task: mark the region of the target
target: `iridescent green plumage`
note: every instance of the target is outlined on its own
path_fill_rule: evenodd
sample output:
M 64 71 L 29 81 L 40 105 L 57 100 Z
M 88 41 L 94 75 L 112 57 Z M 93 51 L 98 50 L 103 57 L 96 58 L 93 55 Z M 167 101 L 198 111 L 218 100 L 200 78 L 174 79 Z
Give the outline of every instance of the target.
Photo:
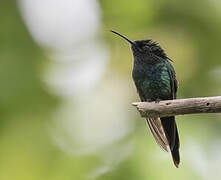
M 134 58 L 133 71 L 132 75 L 138 92 L 140 97 L 141 101 L 157 101 L 162 100 L 175 99 L 177 91 L 178 86 L 174 69 L 170 63 L 170 59 L 166 55 L 163 50 L 159 45 L 155 43 L 150 40 L 144 40 L 140 41 L 134 41 L 135 44 L 131 46 L 132 48 Z M 172 117 L 156 118 L 147 118 L 147 122 L 154 137 L 159 146 L 166 151 L 170 150 L 173 158 L 174 164 L 178 167 L 180 161 L 179 152 L 179 139 L 174 115 L 173 117 Z
M 133 64 L 133 70 L 132 74 L 134 82 L 136 86 L 141 101 L 153 101 L 157 102 L 160 100 L 164 100 L 175 99 L 177 91 L 178 85 L 174 69 L 170 62 L 171 61 L 167 56 L 161 47 L 156 43 L 151 40 L 132 41 L 124 36 L 114 31 L 111 31 L 125 39 L 130 42 L 133 55 L 134 59 Z M 156 141 L 160 147 L 166 151 L 171 151 L 174 163 L 178 167 L 180 161 L 179 152 L 179 140 L 177 128 L 174 115 L 173 117 L 153 118 L 147 118 L 147 123 Z
M 173 95 L 174 93 L 175 95 L 175 91 L 176 90 L 171 87 L 171 81 L 174 82 L 175 80 L 173 75 L 174 71 L 169 64 L 168 60 L 163 60 L 162 58 L 162 62 L 158 62 L 155 64 L 145 64 L 144 62 L 142 67 L 137 66 L 136 64 L 134 65 L 133 74 L 133 78 L 137 88 L 142 100 L 142 99 L 146 101 L 148 99 L 154 101 L 157 99 L 162 99 L 160 100 L 167 99 L 172 99 Z

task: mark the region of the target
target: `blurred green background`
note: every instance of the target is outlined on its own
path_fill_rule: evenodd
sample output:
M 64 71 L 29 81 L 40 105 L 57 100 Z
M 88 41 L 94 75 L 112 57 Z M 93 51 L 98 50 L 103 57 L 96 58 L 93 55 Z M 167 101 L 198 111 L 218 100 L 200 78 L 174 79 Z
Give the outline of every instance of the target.
M 158 0 L 139 0 L 135 1 L 117 0 L 84 1 L 76 0 L 53 1 L 49 0 L 20 0 L 16 1 L 0 1 L 0 117 L 0 180 L 81 180 L 94 179 L 100 180 L 169 179 L 221 179 L 221 131 L 221 116 L 217 114 L 180 116 L 176 118 L 180 135 L 181 147 L 181 163 L 178 169 L 174 167 L 170 155 L 161 151 L 154 141 L 144 121 L 131 103 L 139 100 L 131 78 L 132 56 L 128 44 L 124 41 L 109 33 L 109 29 L 116 30 L 134 40 L 150 38 L 160 43 L 172 60 L 179 80 L 178 98 L 213 96 L 219 95 L 221 91 L 221 64 L 220 57 L 221 35 L 221 5 L 220 1 L 198 0 L 192 1 Z

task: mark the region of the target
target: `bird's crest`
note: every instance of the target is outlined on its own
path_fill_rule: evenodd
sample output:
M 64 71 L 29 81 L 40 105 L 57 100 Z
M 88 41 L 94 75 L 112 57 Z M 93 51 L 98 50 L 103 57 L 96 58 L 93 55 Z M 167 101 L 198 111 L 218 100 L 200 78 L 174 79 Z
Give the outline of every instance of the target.
M 139 42 L 143 44 L 144 45 L 146 45 L 150 47 L 152 53 L 162 58 L 166 58 L 171 61 L 173 61 L 169 58 L 168 58 L 167 54 L 165 52 L 158 43 L 151 40 L 152 39 L 149 39 L 145 40 L 137 41 L 135 42 Z

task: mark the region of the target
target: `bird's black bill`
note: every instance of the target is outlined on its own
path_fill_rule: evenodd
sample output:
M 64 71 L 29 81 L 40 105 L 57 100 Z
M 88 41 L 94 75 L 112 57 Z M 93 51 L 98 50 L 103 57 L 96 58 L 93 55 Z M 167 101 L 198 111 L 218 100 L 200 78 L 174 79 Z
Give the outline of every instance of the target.
M 135 43 L 131 40 L 123 35 L 122 35 L 119 33 L 115 31 L 111 30 L 109 31 L 113 33 L 114 33 L 128 41 L 130 44 L 135 45 Z

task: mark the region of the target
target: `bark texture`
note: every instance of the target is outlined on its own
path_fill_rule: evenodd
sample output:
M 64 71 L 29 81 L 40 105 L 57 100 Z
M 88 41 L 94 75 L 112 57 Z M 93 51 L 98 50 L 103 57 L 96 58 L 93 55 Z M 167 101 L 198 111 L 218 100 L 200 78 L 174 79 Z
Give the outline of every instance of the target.
M 196 98 L 178 99 L 172 100 L 160 101 L 159 103 L 155 102 L 135 102 L 131 104 L 134 106 L 136 106 L 142 117 L 163 117 L 180 115 L 189 114 L 210 113 L 220 113 L 221 111 L 221 96 L 218 96 L 214 97 L 210 97 Z

